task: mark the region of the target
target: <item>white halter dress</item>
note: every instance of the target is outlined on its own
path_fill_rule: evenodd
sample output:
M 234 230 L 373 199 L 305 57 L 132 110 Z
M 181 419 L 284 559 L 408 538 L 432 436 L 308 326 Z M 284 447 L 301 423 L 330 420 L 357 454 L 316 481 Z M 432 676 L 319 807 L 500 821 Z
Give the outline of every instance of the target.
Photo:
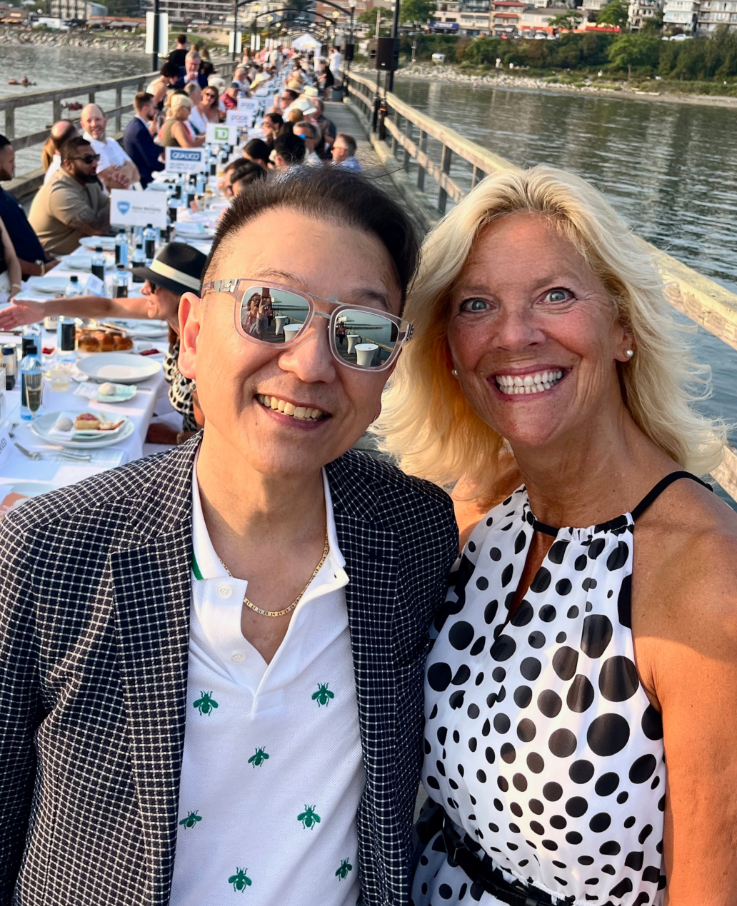
M 524 486 L 486 515 L 471 535 L 452 579 L 446 605 L 435 621 L 433 646 L 427 661 L 423 782 L 427 792 L 485 868 L 501 880 L 531 885 L 549 901 L 580 906 L 660 906 L 665 885 L 662 849 L 666 771 L 661 718 L 644 693 L 635 664 L 630 614 L 634 521 L 672 480 L 690 475 L 681 471 L 665 478 L 632 513 L 590 528 L 551 529 L 534 519 Z M 466 902 L 494 906 L 503 902 L 468 875 L 448 854 L 443 833 L 428 831 L 419 855 L 411 895 L 413 906 L 437 906 Z M 522 602 L 508 620 L 534 529 L 557 536 Z

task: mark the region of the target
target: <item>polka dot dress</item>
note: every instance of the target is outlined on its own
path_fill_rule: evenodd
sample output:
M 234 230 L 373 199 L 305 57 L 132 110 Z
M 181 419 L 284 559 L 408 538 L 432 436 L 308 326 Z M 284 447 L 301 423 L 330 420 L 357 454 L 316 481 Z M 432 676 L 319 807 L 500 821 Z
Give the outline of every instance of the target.
M 436 620 L 434 645 L 427 662 L 424 786 L 473 849 L 509 881 L 519 880 L 548 893 L 555 903 L 639 906 L 663 903 L 665 883 L 662 846 L 666 775 L 661 718 L 645 696 L 635 667 L 630 612 L 634 520 L 629 514 L 595 527 L 561 529 L 512 619 L 507 620 L 533 534 L 533 517 L 524 487 L 483 518 L 470 538 L 453 578 L 445 609 Z M 415 906 L 436 906 L 467 901 L 493 906 L 501 901 L 470 880 L 461 867 L 448 859 L 442 834 L 434 834 L 421 851 L 411 895 Z

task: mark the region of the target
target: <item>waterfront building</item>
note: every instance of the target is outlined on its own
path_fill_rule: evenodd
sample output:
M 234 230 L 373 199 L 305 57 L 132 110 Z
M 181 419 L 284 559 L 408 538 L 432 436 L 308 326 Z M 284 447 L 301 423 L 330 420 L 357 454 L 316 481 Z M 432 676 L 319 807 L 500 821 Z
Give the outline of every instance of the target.
M 551 6 L 544 8 L 539 8 L 528 6 L 521 12 L 519 23 L 519 27 L 522 37 L 534 37 L 537 35 L 544 35 L 553 33 L 553 27 L 549 25 L 550 21 L 557 16 L 570 13 L 570 9 L 565 6 Z
M 610 0 L 583 0 L 582 8 L 581 9 L 584 21 L 594 21 L 598 14 L 609 1 Z
M 663 9 L 663 4 L 662 0 L 630 0 L 629 7 L 629 14 L 628 25 L 631 32 L 639 32 L 647 19 L 652 19 L 659 11 Z
M 737 28 L 737 0 L 701 0 L 697 21 L 697 33 L 709 35 L 720 25 L 727 25 L 732 28 Z
M 669 29 L 680 28 L 687 33 L 696 34 L 698 25 L 698 18 L 700 7 L 700 0 L 665 0 L 664 9 L 664 26 Z
M 51 0 L 49 15 L 60 19 L 86 21 L 92 17 L 97 16 L 107 17 L 108 9 L 105 5 L 87 0 Z
M 518 34 L 520 17 L 527 4 L 518 0 L 492 0 L 491 23 L 492 34 L 496 37 L 512 37 Z

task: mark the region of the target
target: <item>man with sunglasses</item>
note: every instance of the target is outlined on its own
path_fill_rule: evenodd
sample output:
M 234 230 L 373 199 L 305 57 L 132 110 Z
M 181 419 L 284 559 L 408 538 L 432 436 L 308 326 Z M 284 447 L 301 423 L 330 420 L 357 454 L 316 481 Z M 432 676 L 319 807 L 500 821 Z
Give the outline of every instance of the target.
M 258 906 L 384 906 L 408 906 L 410 837 L 421 759 L 422 695 L 430 623 L 444 597 L 447 571 L 459 552 L 451 501 L 441 490 L 351 450 L 380 411 L 382 389 L 412 331 L 401 310 L 419 253 L 411 226 L 401 209 L 375 185 L 342 171 L 301 169 L 288 179 L 260 181 L 238 198 L 220 223 L 201 288 L 181 295 L 179 370 L 196 382 L 205 421 L 204 431 L 166 455 L 144 460 L 26 503 L 0 522 L 0 823 L 0 906 L 20 896 L 28 906 L 53 902 L 87 906 L 194 906 L 231 904 L 238 893 Z
M 61 151 L 62 166 L 47 183 L 43 185 L 34 198 L 29 215 L 29 220 L 47 255 L 58 256 L 76 251 L 82 236 L 103 235 L 110 231 L 109 197 L 104 191 L 97 176 L 98 155 L 94 152 L 89 141 L 80 136 L 74 136 L 63 145 Z

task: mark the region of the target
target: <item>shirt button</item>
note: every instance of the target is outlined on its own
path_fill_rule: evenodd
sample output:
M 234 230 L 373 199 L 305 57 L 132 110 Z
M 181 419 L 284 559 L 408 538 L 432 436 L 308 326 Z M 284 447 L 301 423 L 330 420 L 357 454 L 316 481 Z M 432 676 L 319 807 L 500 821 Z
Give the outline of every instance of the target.
M 218 588 L 218 593 L 221 598 L 229 598 L 232 594 L 232 589 L 229 585 L 225 584 L 221 584 Z
M 245 658 L 245 654 L 241 652 L 236 652 L 231 656 L 231 660 L 234 662 L 240 662 Z

